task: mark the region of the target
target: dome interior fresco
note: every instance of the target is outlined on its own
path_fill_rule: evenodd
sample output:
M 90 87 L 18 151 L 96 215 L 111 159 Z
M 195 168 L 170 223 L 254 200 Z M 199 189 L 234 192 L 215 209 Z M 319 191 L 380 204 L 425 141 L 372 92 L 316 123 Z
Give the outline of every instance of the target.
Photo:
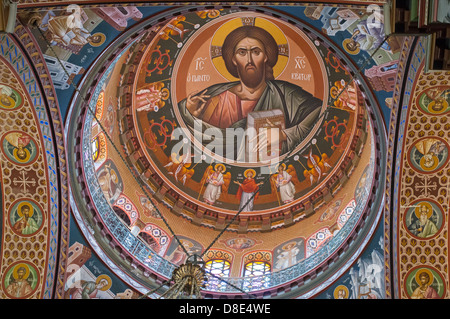
M 449 71 L 429 70 L 426 64 L 430 37 L 390 34 L 389 13 L 384 1 L 343 1 L 339 4 L 315 3 L 170 4 L 162 2 L 133 4 L 19 3 L 14 33 L 0 33 L 0 111 L 2 243 L 0 299 L 171 299 L 176 297 L 232 300 L 253 299 L 448 299 L 447 235 L 449 142 L 448 111 Z

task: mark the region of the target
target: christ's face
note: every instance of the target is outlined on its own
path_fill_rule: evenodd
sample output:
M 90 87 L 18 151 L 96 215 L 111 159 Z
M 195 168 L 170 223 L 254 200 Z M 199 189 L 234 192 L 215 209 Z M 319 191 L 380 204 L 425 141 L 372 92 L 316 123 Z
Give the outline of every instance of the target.
M 234 65 L 237 67 L 238 73 L 241 80 L 245 85 L 251 88 L 257 87 L 261 82 L 265 80 L 265 64 L 267 60 L 267 57 L 265 53 L 263 44 L 258 40 L 251 38 L 245 38 L 236 45 L 234 56 L 232 60 Z

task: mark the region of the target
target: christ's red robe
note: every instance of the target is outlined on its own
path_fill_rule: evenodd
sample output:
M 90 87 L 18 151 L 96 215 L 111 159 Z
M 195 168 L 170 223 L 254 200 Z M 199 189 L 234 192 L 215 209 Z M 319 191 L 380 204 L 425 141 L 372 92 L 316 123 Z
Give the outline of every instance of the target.
M 207 106 L 202 119 L 212 125 L 222 128 L 228 128 L 234 123 L 242 119 L 247 117 L 250 112 L 252 112 L 258 100 L 242 100 L 235 94 L 230 91 L 226 91 L 210 99 Z

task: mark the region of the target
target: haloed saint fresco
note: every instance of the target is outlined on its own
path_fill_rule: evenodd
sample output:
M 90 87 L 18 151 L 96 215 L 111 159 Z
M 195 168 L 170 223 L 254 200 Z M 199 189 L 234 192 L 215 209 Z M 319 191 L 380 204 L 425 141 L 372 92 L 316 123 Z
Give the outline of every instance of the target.
M 119 197 L 123 190 L 123 182 L 121 177 L 117 168 L 112 160 L 108 160 L 101 166 L 97 172 L 98 180 L 101 189 L 105 197 L 109 203 L 113 204 Z
M 43 220 L 42 210 L 37 203 L 31 200 L 20 200 L 13 205 L 11 210 L 9 213 L 9 220 L 13 230 L 15 233 L 21 236 L 28 236 L 32 235 L 36 233 L 40 230 Z
M 4 84 L 0 84 L 0 109 L 5 110 L 13 110 L 18 108 L 23 105 L 23 99 L 21 95 L 14 89 Z
M 449 110 L 450 98 L 450 86 L 434 86 L 424 90 L 424 91 L 420 93 L 417 99 L 417 104 L 423 112 L 431 114 L 442 114 L 447 113 L 450 109 Z
M 31 263 L 25 262 L 15 263 L 13 265 L 9 266 L 3 277 L 2 286 L 3 290 L 9 298 L 26 298 L 30 296 L 36 289 L 38 285 L 39 280 L 39 276 L 37 271 Z
M 433 201 L 429 200 L 421 200 L 412 204 L 411 204 L 405 216 L 404 222 L 407 228 L 409 233 L 414 236 L 420 238 L 429 238 L 433 237 L 438 234 L 441 229 L 443 225 L 443 211 L 439 204 Z
M 105 41 L 105 34 L 98 32 L 93 34 L 88 30 L 89 26 L 85 26 L 85 22 L 89 19 L 86 14 L 78 5 L 69 5 L 66 10 L 66 12 L 56 13 L 50 10 L 43 16 L 39 20 L 39 27 L 45 34 L 47 39 L 53 45 L 58 45 L 77 54 L 84 45 L 89 44 L 92 46 L 101 46 Z
M 444 297 L 445 293 L 445 287 L 443 279 L 441 275 L 438 270 L 428 267 L 416 267 L 411 270 L 407 276 L 406 280 L 405 285 L 408 295 L 410 299 L 440 299 Z
M 7 156 L 9 160 L 19 165 L 29 165 L 33 163 L 37 158 L 38 152 L 37 144 L 31 136 L 24 132 L 20 131 L 13 131 L 9 132 L 2 137 L 2 149 L 3 153 Z
M 328 171 L 340 160 L 352 132 L 352 126 L 359 111 L 356 89 L 345 67 L 333 64 L 333 53 L 320 42 L 311 38 L 298 27 L 275 17 L 254 12 L 238 12 L 234 8 L 187 13 L 176 17 L 159 26 L 152 36 L 142 42 L 143 57 L 140 71 L 132 67 L 125 67 L 124 76 L 137 76 L 133 92 L 132 114 L 143 153 L 152 166 L 157 168 L 173 188 L 190 196 L 194 203 L 217 209 L 252 212 L 293 204 L 327 178 Z M 351 104 L 330 102 L 343 88 Z M 350 83 L 344 87 L 337 88 L 336 83 Z M 267 178 L 271 180 L 267 183 L 262 182 Z
M 421 172 L 430 173 L 435 172 L 443 167 L 448 161 L 448 147 L 447 143 L 443 140 L 434 136 L 429 138 L 424 138 L 416 141 L 409 150 L 409 162 L 413 168 L 417 171 Z

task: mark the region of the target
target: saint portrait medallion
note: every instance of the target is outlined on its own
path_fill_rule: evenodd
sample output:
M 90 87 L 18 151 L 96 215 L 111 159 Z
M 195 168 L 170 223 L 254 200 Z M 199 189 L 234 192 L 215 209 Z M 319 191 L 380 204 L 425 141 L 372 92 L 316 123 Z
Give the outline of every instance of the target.
M 21 131 L 13 131 L 5 134 L 2 138 L 1 143 L 2 151 L 10 161 L 18 165 L 30 165 L 37 159 L 38 155 L 38 149 L 36 141 L 32 137 L 26 133 Z
M 25 200 L 20 200 L 12 204 L 9 213 L 9 221 L 13 231 L 17 234 L 24 236 L 29 236 L 33 235 L 38 232 L 41 228 L 43 224 L 43 214 L 39 204 L 34 201 L 30 199 L 23 199 Z
M 444 216 L 442 207 L 436 202 L 429 199 L 417 200 L 410 204 L 404 218 L 404 223 L 408 232 L 416 238 L 427 239 L 434 237 L 440 232 L 444 224 Z
M 408 161 L 413 169 L 421 173 L 433 173 L 443 168 L 449 159 L 448 153 L 449 149 L 448 144 L 442 139 L 438 137 L 428 137 L 417 140 L 409 149 L 408 152 Z
M 34 265 L 25 261 L 15 263 L 8 267 L 3 278 L 3 290 L 8 297 L 12 299 L 23 299 L 31 296 L 36 290 L 38 286 L 39 280 L 39 275 L 37 270 Z
M 0 109 L 5 110 L 14 110 L 20 108 L 23 104 L 23 97 L 13 88 L 5 84 L 0 84 Z
M 444 280 L 442 276 L 437 270 L 430 267 L 416 267 L 411 270 L 408 274 L 404 284 L 408 295 L 410 299 L 442 299 L 445 295 L 445 285 Z
M 426 113 L 439 115 L 444 114 L 450 111 L 449 105 L 450 101 L 450 86 L 433 86 L 428 88 L 421 92 L 417 98 L 416 102 L 420 110 Z

